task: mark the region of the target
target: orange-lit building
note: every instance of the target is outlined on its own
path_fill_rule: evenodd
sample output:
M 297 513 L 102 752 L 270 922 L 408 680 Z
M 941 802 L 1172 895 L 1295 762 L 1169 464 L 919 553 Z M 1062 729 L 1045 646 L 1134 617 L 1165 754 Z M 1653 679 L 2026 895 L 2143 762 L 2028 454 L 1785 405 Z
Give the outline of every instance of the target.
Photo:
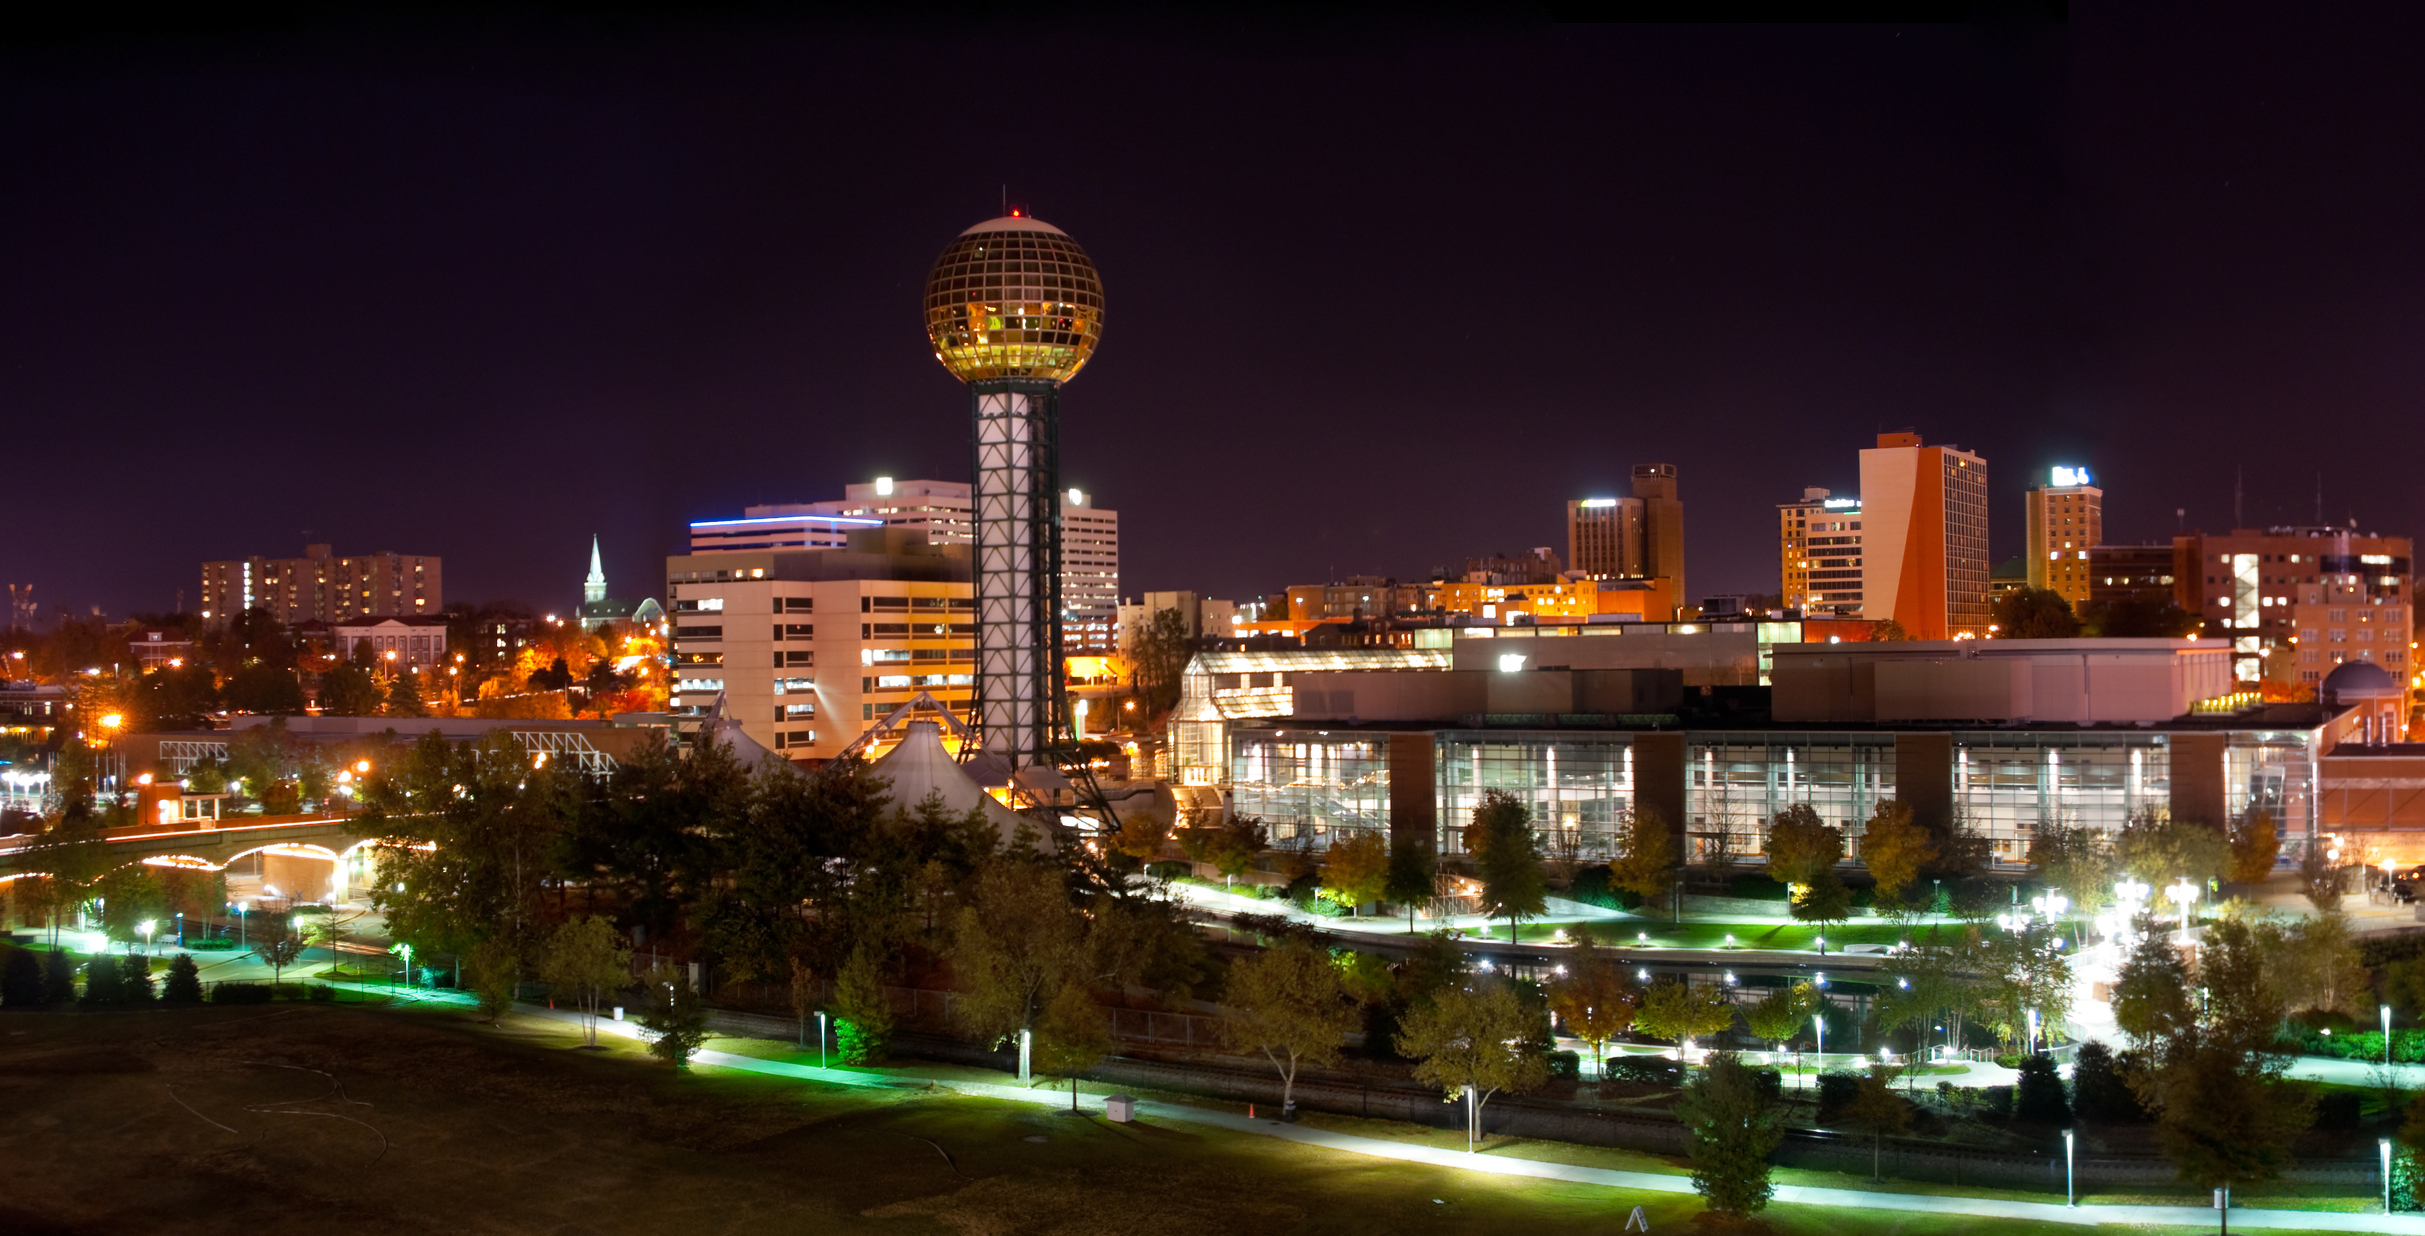
M 2080 611 L 2092 597 L 2095 572 L 2091 548 L 2102 544 L 2102 490 L 2091 484 L 2086 468 L 2054 467 L 2049 482 L 2026 492 L 2026 563 L 2030 587 L 2055 591 Z
M 1876 448 L 1860 451 L 1863 515 L 1863 616 L 1875 621 L 1894 620 L 1914 639 L 1929 640 L 1980 636 L 1989 623 L 1987 465 L 1980 456 L 1953 446 L 1926 446 L 1915 432 L 1878 434 Z

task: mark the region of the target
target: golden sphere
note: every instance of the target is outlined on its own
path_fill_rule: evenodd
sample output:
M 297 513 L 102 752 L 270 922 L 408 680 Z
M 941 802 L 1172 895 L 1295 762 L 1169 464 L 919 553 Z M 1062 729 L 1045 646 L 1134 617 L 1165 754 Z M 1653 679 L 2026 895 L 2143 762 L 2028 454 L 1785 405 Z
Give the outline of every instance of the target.
M 1103 296 L 1097 271 L 1083 249 L 1058 228 L 1015 214 L 972 226 L 945 248 L 932 269 L 925 293 L 926 326 L 937 359 L 962 382 L 1009 378 L 1067 381 L 1088 361 L 1100 339 Z

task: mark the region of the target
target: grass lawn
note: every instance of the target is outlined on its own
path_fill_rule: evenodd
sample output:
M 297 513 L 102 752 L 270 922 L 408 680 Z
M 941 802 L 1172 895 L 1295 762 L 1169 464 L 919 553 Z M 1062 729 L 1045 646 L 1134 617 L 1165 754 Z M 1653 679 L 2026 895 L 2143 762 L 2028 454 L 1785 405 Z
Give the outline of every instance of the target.
M 1615 1231 L 1638 1202 L 1657 1233 L 1686 1231 L 1700 1208 L 1694 1197 L 1483 1175 L 1337 1152 L 1178 1122 L 1121 1124 L 940 1091 L 824 1087 L 706 1066 L 681 1072 L 653 1062 L 629 1039 L 584 1051 L 571 1027 L 521 1016 L 493 1029 L 458 1009 L 293 1005 L 110 1014 L 44 1013 L 0 1015 L 0 1230 L 27 1236 L 113 1232 L 350 1233 L 771 1231 L 1013 1236 L 1023 1233 L 1329 1233 Z M 1966 1217 L 1776 1206 L 1766 1216 L 1774 1232 L 1992 1236 L 2034 1230 L 2029 1224 Z M 1506 1141 L 1490 1152 L 1674 1172 L 1657 1158 L 1597 1148 Z M 1455 1140 L 1443 1131 L 1316 1117 L 1368 1135 Z
M 1581 923 L 1562 920 L 1545 920 L 1522 923 L 1520 939 L 1527 942 L 1551 942 L 1561 931 L 1570 932 L 1579 925 L 1590 927 L 1599 943 L 1621 947 L 1720 949 L 1815 950 L 1817 937 L 1825 935 L 1831 954 L 1849 944 L 1891 945 L 1907 939 L 1924 944 L 1932 930 L 1959 931 L 1957 927 L 1905 927 L 1876 920 L 1835 924 L 1824 929 L 1808 924 L 1747 923 L 1718 920 L 1688 920 L 1680 924 L 1622 920 Z M 1505 943 L 1508 936 L 1503 922 L 1490 930 L 1489 938 Z

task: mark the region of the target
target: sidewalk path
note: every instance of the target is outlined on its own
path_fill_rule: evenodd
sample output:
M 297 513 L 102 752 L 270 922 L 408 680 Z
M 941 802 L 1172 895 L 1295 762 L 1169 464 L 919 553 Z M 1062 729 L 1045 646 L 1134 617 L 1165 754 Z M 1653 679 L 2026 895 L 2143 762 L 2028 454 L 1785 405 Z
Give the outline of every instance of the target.
M 1689 1177 L 1559 1164 L 1497 1155 L 1475 1154 L 1318 1129 L 1189 1105 L 1140 1100 L 1136 1108 L 1138 1117 L 1182 1121 L 1368 1156 L 1486 1173 L 1663 1193 L 1691 1193 Z M 2088 1204 L 2077 1207 L 1976 1197 L 1894 1193 L 1801 1186 L 1777 1186 L 1775 1200 L 1803 1205 L 1997 1217 L 2076 1226 L 2108 1224 L 2207 1226 L 2215 1222 L 2215 1212 L 2204 1207 Z M 2240 1228 L 2425 1234 L 2425 1216 L 2234 1208 L 2229 1221 Z M 704 1049 L 693 1057 L 697 1062 L 767 1075 L 865 1088 L 901 1089 L 907 1078 L 793 1064 Z M 1043 1106 L 1061 1107 L 1069 1100 L 1065 1091 L 957 1081 L 932 1081 L 933 1090 Z M 640 1039 L 637 1024 L 600 1019 L 600 1032 Z M 523 1008 L 523 1014 L 578 1025 L 579 1015 L 569 1011 Z

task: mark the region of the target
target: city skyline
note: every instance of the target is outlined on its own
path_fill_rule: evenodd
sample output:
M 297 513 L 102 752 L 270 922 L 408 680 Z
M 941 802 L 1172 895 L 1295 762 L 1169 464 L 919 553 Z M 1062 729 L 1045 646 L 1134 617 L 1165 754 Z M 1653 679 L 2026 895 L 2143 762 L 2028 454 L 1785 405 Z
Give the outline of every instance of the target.
M 455 19 L 325 24 L 255 35 L 5 48 L 16 122 L 0 142 L 26 174 L 0 201 L 0 268 L 22 292 L 0 321 L 25 502 L 134 550 L 107 563 L 62 544 L 15 545 L 0 571 L 53 609 L 166 610 L 198 562 L 327 542 L 442 555 L 456 598 L 568 605 L 594 532 L 616 580 L 653 579 L 691 521 L 883 474 L 965 480 L 966 435 L 909 327 L 933 243 L 1008 198 L 1086 235 L 1124 312 L 1111 349 L 1068 403 L 1065 479 L 1124 513 L 1124 589 L 1240 595 L 1367 572 L 1409 578 L 1464 557 L 1559 544 L 1566 499 L 1625 492 L 1634 461 L 1667 459 L 1693 479 L 1692 598 L 1774 591 L 1772 510 L 1808 485 L 1857 492 L 1857 452 L 1879 432 L 1908 427 L 1993 461 L 1991 559 L 2022 552 L 2022 492 L 2052 464 L 2086 464 L 2111 488 L 2109 539 L 2229 530 L 2236 485 L 2250 525 L 2310 522 L 2320 473 L 2328 522 L 2401 536 L 2421 522 L 2399 462 L 2418 440 L 2412 308 L 2425 257 L 2402 238 L 2425 176 L 2372 155 L 2414 145 L 2405 75 L 2333 70 L 2318 57 L 2387 55 L 2405 30 L 2367 17 L 2285 32 L 2212 21 L 2152 47 L 2149 28 L 2096 14 L 2068 24 L 1776 31 L 1401 28 L 1390 36 L 1283 39 L 1264 51 L 1160 28 L 1068 36 L 1094 53 L 1153 52 L 1160 69 L 1107 71 L 1108 120 L 1053 157 L 936 154 L 911 134 L 937 117 L 903 92 L 929 62 L 982 59 L 1024 35 L 917 44 L 890 31 L 655 21 L 503 53 L 500 30 Z M 82 484 L 67 466 L 119 440 L 180 442 L 199 429 L 248 447 L 200 486 Z M 1478 81 L 1474 118 L 1403 126 L 1347 116 L 1426 115 L 1413 71 L 1453 53 Z M 1206 108 L 1201 85 L 1249 69 L 1273 84 L 1238 107 Z M 1285 292 L 1282 313 L 1211 313 L 1239 288 Z M 2285 419 L 2347 426 L 2371 448 L 2267 427 Z M 1384 304 L 1492 305 L 1406 325 Z M 644 45 L 684 71 L 640 82 L 624 71 Z M 664 465 L 693 439 L 726 446 L 714 467 Z M 1540 119 L 1581 109 L 1611 118 L 1585 132 Z M 2262 80 L 2245 60 L 2261 40 L 2284 41 Z M 548 93 L 492 88 L 542 71 Z M 1137 146 L 1145 125 L 1188 140 Z M 1342 517 L 1303 523 L 1305 501 Z

